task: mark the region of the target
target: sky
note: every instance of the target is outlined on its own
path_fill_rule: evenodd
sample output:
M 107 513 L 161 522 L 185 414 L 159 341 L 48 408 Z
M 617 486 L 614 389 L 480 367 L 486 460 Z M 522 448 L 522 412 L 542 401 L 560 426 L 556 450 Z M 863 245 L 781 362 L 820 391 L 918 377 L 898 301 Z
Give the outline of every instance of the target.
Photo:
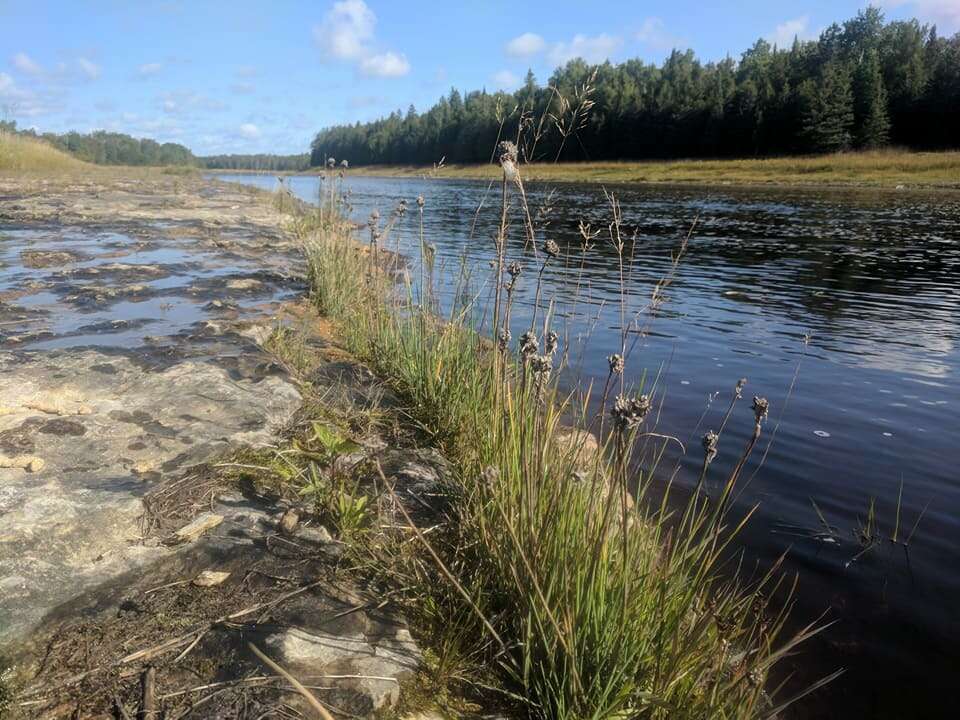
M 418 0 L 229 0 L 68 0 L 0 0 L 0 117 L 43 132 L 109 130 L 185 144 L 197 154 L 265 152 L 286 154 L 306 151 L 315 132 L 324 126 L 372 119 L 413 104 L 423 111 L 451 89 L 516 89 L 529 67 L 544 82 L 557 65 L 579 55 L 592 62 L 638 57 L 658 63 L 674 48 L 691 48 L 705 61 L 737 56 L 761 37 L 782 45 L 815 37 L 829 24 L 849 19 L 867 4 L 864 0 L 740 0 L 724 4 L 692 0 L 485 0 L 430 2 Z M 960 31 L 960 0 L 873 0 L 891 20 L 915 16 L 947 35 Z

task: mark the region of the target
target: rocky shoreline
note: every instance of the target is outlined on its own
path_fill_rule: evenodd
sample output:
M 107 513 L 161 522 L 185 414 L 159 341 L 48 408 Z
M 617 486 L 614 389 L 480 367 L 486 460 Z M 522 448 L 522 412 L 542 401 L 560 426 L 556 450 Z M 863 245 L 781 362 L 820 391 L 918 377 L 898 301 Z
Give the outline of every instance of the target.
M 266 491 L 245 475 L 237 454 L 274 452 L 304 428 L 303 404 L 321 397 L 332 413 L 381 406 L 387 393 L 368 372 L 338 352 L 309 308 L 300 302 L 306 286 L 300 248 L 267 193 L 197 178 L 102 176 L 76 181 L 0 179 L 0 548 L 0 651 L 7 659 L 3 679 L 12 692 L 11 717 L 131 717 L 147 704 L 170 717 L 282 717 L 282 708 L 303 706 L 304 700 L 250 651 L 251 642 L 317 691 L 326 704 L 346 714 L 361 715 L 397 706 L 401 681 L 414 678 L 421 654 L 397 607 L 344 566 L 343 544 L 295 494 Z M 377 462 L 395 482 L 429 486 L 440 482 L 444 463 L 433 453 L 365 431 L 351 463 Z M 294 368 L 270 346 L 276 329 L 293 324 L 310 354 L 309 367 Z

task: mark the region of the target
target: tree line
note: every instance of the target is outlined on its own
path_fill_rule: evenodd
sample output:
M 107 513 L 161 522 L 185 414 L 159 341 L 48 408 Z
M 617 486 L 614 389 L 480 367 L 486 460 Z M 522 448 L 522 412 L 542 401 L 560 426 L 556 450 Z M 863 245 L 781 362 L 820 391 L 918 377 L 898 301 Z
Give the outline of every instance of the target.
M 196 158 L 188 148 L 178 143 L 161 143 L 147 138 L 139 139 L 123 133 L 100 131 L 89 133 L 81 133 L 74 131 L 61 134 L 51 133 L 38 133 L 31 129 L 17 129 L 15 121 L 2 121 L 0 125 L 0 130 L 42 140 L 56 148 L 87 162 L 105 165 L 160 166 L 175 165 L 196 165 Z
M 300 171 L 309 168 L 309 153 L 295 155 L 243 154 L 196 156 L 186 146 L 176 143 L 161 143 L 147 138 L 139 139 L 123 133 L 100 131 L 89 133 L 69 132 L 61 134 L 51 133 L 38 133 L 31 129 L 18 129 L 16 122 L 12 120 L 0 121 L 0 131 L 41 140 L 86 162 L 105 165 L 146 166 L 190 166 L 208 169 L 237 169 L 271 171 Z
M 269 171 L 273 172 L 278 171 L 296 172 L 305 170 L 310 167 L 310 155 L 306 153 L 294 155 L 253 154 L 230 154 L 206 156 L 198 158 L 200 166 L 209 169 L 235 169 Z
M 447 162 L 472 163 L 488 162 L 497 139 L 516 137 L 521 124 L 525 129 L 521 151 L 529 161 L 761 156 L 877 148 L 892 144 L 922 150 L 960 147 L 960 32 L 951 38 L 940 37 L 934 27 L 911 20 L 885 23 L 883 13 L 871 6 L 846 23 L 830 25 L 815 41 L 794 40 L 790 48 L 777 48 L 761 38 L 736 61 L 730 57 L 718 62 L 700 62 L 691 51 L 674 50 L 660 67 L 637 59 L 591 66 L 578 58 L 555 70 L 545 87 L 529 71 L 524 85 L 514 93 L 477 91 L 462 96 L 455 88 L 423 114 L 412 107 L 372 122 L 324 128 L 311 144 L 311 165 L 322 165 L 330 156 L 357 164 L 429 164 L 445 158 Z

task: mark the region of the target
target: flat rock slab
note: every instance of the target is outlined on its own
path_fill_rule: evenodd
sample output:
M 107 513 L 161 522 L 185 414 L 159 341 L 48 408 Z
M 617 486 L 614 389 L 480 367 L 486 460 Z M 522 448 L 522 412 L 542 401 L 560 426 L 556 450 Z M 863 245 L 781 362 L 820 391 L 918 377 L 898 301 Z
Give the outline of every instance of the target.
M 145 493 L 157 482 L 237 446 L 261 446 L 271 442 L 302 402 L 296 386 L 252 338 L 268 334 L 250 329 L 267 326 L 282 303 L 298 296 L 304 287 L 302 262 L 295 242 L 281 230 L 281 218 L 266 199 L 244 189 L 198 179 L 126 178 L 105 176 L 79 182 L 50 182 L 38 179 L 0 180 L 0 324 L 0 647 L 25 638 L 45 613 L 92 588 L 178 550 L 173 546 L 143 542 L 140 524 Z

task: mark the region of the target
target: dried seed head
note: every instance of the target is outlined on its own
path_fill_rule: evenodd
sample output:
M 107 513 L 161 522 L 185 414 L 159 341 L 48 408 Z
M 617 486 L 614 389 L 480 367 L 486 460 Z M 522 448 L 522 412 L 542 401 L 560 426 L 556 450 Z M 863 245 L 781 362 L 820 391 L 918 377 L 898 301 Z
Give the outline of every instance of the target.
M 505 352 L 508 348 L 512 337 L 509 329 L 503 327 L 498 334 L 498 346 L 501 352 Z
M 525 331 L 520 338 L 520 346 L 519 351 L 522 358 L 526 361 L 537 353 L 539 348 L 539 343 L 536 334 L 532 331 Z
M 511 141 L 503 141 L 499 143 L 498 148 L 499 153 L 498 156 L 501 163 L 507 162 L 516 163 L 518 158 L 518 152 L 516 144 Z
M 558 244 L 552 239 L 547 239 L 544 244 L 544 251 L 549 257 L 554 258 L 558 257 L 560 253 L 560 249 Z
M 702 444 L 705 454 L 705 461 L 709 464 L 715 457 L 717 453 L 718 436 L 714 431 L 710 430 L 702 437 Z
M 336 161 L 334 157 L 330 157 L 327 159 L 327 163 L 328 167 L 332 168 L 336 165 Z
M 485 484 L 488 486 L 494 486 L 499 481 L 500 473 L 496 467 L 492 466 L 487 466 L 482 472 L 482 476 Z
M 618 375 L 623 373 L 625 366 L 625 361 L 623 355 L 619 354 L 614 354 L 607 357 L 610 374 Z
M 340 164 L 343 169 L 345 169 L 349 168 L 349 164 L 348 160 L 344 159 L 342 160 L 341 160 Z
M 616 398 L 611 414 L 616 428 L 622 431 L 636 428 L 644 419 L 651 409 L 651 401 L 647 395 L 641 395 L 634 398 L 627 398 L 621 395 Z
M 418 208 L 422 209 L 424 207 L 425 201 L 423 196 L 419 194 L 416 200 L 416 201 Z
M 530 364 L 533 372 L 538 375 L 546 375 L 548 376 L 552 369 L 552 358 L 548 355 L 537 355 L 532 357 Z
M 761 424 L 763 420 L 767 418 L 769 409 L 769 403 L 767 399 L 762 397 L 754 396 L 753 401 L 752 408 L 755 414 L 755 420 L 758 426 Z
M 545 351 L 547 355 L 552 356 L 557 351 L 559 343 L 559 337 L 557 333 L 553 331 L 549 331 L 545 337 Z
M 747 382 L 747 378 L 741 378 L 737 383 L 735 387 L 735 394 L 737 399 L 741 399 L 743 389 Z
M 507 269 L 508 274 L 513 278 L 519 277 L 522 273 L 522 266 L 520 262 L 515 261 L 510 263 Z

